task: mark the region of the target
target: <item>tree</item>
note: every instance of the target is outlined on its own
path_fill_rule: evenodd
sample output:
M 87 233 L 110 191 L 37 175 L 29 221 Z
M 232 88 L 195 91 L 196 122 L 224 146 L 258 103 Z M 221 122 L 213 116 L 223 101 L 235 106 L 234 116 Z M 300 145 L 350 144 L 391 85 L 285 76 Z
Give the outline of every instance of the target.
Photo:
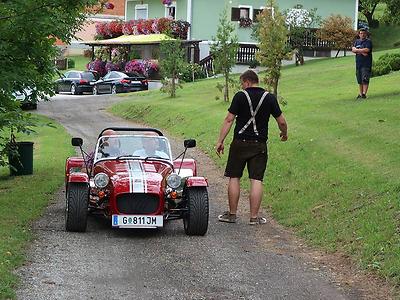
M 161 56 L 160 70 L 163 78 L 162 82 L 163 84 L 162 91 L 169 93 L 171 98 L 176 97 L 176 88 L 182 86 L 176 82 L 179 76 L 179 74 L 184 70 L 185 64 L 184 56 L 185 58 L 184 50 L 181 45 L 181 40 L 177 39 L 178 40 L 165 40 L 161 42 L 160 47 L 160 58 Z
M 227 12 L 226 7 L 220 15 L 219 24 L 217 30 L 217 36 L 212 38 L 214 42 L 211 46 L 211 53 L 214 59 L 215 69 L 216 73 L 222 73 L 224 78 L 224 84 L 221 89 L 223 89 L 224 100 L 225 102 L 229 101 L 229 85 L 232 85 L 232 81 L 230 78 L 230 73 L 232 69 L 236 62 L 236 55 L 238 48 L 238 37 L 235 35 L 233 33 L 235 29 L 233 23 L 229 20 L 227 16 Z
M 17 132 L 29 130 L 32 123 L 30 118 L 20 110 L 18 103 L 13 99 L 13 92 L 17 91 L 22 92 L 27 88 L 34 88 L 33 98 L 34 102 L 39 98 L 45 98 L 54 94 L 52 83 L 55 75 L 54 60 L 57 54 L 57 49 L 54 45 L 56 38 L 68 43 L 74 35 L 81 27 L 90 9 L 92 13 L 102 7 L 106 2 L 97 0 L 44 0 L 40 1 L 32 0 L 14 0 L 12 1 L 1 1 L 0 12 L 0 59 L 2 66 L 0 70 L 0 165 L 6 165 L 5 156 L 9 142 L 8 134 L 12 129 Z
M 321 21 L 321 17 L 316 14 L 317 8 L 309 10 L 304 9 L 302 5 L 298 4 L 292 9 L 285 11 L 286 23 L 289 28 L 289 40 L 293 50 L 295 50 L 296 56 L 296 65 L 301 64 L 299 65 L 304 65 L 304 44 L 305 38 L 307 35 L 310 39 L 315 36 L 315 31 L 311 30 L 311 27 L 318 27 Z
M 255 34 L 259 42 L 259 51 L 257 54 L 257 59 L 261 65 L 267 67 L 267 70 L 265 74 L 264 81 L 268 87 L 272 88 L 274 94 L 278 97 L 278 83 L 280 78 L 282 61 L 287 55 L 290 50 L 287 45 L 287 41 L 288 31 L 285 22 L 285 17 L 279 10 L 275 0 L 268 0 L 266 6 L 272 9 L 264 9 L 257 17 L 259 22 Z
M 335 57 L 337 57 L 339 53 L 343 48 L 345 54 L 346 56 L 346 50 L 350 44 L 351 45 L 354 40 L 356 33 L 353 28 L 351 18 L 347 17 L 344 17 L 340 15 L 332 15 L 325 19 L 322 23 L 321 28 L 319 32 L 320 37 L 324 40 L 333 42 L 335 47 L 338 51 Z
M 359 5 L 358 10 L 366 17 L 369 27 L 374 27 L 373 16 L 377 6 L 380 2 L 383 2 L 380 0 L 359 0 Z

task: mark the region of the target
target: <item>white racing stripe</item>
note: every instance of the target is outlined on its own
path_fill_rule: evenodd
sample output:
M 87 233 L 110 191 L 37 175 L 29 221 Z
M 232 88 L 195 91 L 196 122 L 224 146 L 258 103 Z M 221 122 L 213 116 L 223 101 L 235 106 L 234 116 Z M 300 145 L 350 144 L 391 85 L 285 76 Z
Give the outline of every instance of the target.
M 138 161 L 129 161 L 127 162 L 128 166 L 129 179 L 130 187 L 130 193 L 147 193 L 147 185 L 145 173 L 142 163 Z

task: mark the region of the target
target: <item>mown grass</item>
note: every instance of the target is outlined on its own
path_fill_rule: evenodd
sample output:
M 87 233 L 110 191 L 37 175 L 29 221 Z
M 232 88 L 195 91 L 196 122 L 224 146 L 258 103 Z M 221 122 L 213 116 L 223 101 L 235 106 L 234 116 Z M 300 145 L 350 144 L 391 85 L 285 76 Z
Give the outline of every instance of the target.
M 33 236 L 30 230 L 31 223 L 40 216 L 55 192 L 63 182 L 65 158 L 73 152 L 69 143 L 70 139 L 64 129 L 50 120 L 39 116 L 39 126 L 35 128 L 35 133 L 28 136 L 18 136 L 17 141 L 34 141 L 34 170 L 33 175 L 19 176 L 9 176 L 9 168 L 0 168 L 0 299 L 8 299 L 15 298 L 15 289 L 17 282 L 17 278 L 12 271 L 24 262 L 25 258 L 24 254 L 27 243 L 32 240 Z M 46 126 L 50 122 L 52 127 Z
M 269 162 L 263 203 L 280 223 L 292 228 L 310 243 L 331 251 L 346 252 L 362 268 L 373 270 L 400 285 L 400 202 L 400 91 L 398 87 L 400 72 L 372 79 L 368 100 L 362 102 L 354 100 L 358 90 L 354 73 L 354 57 L 309 61 L 302 67 L 289 66 L 283 70 L 280 86 L 280 93 L 288 103 L 283 109 L 289 125 L 289 140 L 286 144 L 279 141 L 275 121 L 270 121 Z M 142 92 L 128 96 L 127 100 L 112 107 L 110 111 L 123 117 L 165 129 L 177 136 L 196 138 L 200 148 L 210 155 L 222 168 L 227 158 L 217 159 L 213 149 L 220 127 L 229 104 L 214 99 L 219 94 L 215 87 L 219 79 L 211 79 L 185 85 L 183 90 L 179 90 L 177 98 L 171 99 L 157 91 Z M 375 58 L 379 57 L 383 53 L 376 53 Z
M 70 68 L 70 70 L 77 70 L 84 71 L 86 70 L 86 66 L 91 60 L 91 58 L 85 57 L 82 55 L 76 55 L 74 56 L 68 56 L 68 59 L 73 59 L 75 62 L 75 66 L 74 68 Z

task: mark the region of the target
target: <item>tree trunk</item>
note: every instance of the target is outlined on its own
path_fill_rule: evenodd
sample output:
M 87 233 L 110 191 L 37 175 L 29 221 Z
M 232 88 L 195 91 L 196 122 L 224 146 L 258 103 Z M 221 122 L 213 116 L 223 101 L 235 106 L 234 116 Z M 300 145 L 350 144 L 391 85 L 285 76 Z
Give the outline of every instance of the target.
M 276 97 L 277 99 L 278 97 L 278 83 L 279 79 L 274 79 L 273 86 L 273 93 Z
M 175 98 L 176 95 L 175 90 L 176 89 L 175 82 L 175 73 L 174 71 L 172 75 L 171 90 L 171 97 L 174 98 Z
M 225 76 L 225 80 L 224 95 L 224 100 L 225 102 L 229 102 L 229 90 L 228 81 L 229 77 L 228 79 L 228 75 L 226 72 Z

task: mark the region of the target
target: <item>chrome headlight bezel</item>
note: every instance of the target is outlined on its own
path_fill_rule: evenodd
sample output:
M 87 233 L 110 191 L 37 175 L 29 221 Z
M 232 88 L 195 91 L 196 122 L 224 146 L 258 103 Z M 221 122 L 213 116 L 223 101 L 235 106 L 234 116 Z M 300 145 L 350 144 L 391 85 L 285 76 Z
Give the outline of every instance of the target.
M 166 180 L 167 184 L 170 188 L 174 189 L 178 188 L 181 184 L 181 182 L 182 178 L 177 174 L 175 173 L 173 173 L 169 175 Z
M 94 176 L 94 183 L 97 188 L 104 188 L 109 184 L 109 180 L 110 180 L 108 175 L 104 173 L 99 173 Z

